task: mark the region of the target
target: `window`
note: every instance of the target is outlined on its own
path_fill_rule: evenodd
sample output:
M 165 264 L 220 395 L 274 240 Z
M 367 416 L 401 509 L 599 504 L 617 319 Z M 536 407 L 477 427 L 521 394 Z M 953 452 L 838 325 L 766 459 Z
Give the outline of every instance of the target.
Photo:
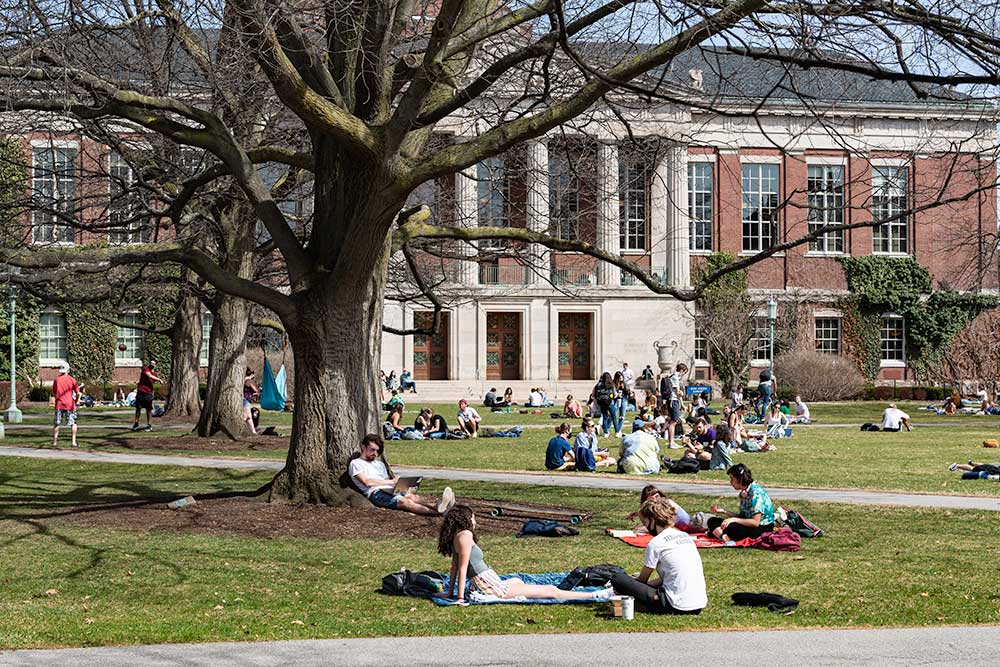
M 810 165 L 808 169 L 808 209 L 809 232 L 813 232 L 827 225 L 839 225 L 844 223 L 844 166 Z M 831 232 L 810 241 L 809 250 L 814 252 L 839 253 L 844 252 L 844 230 Z
M 110 157 L 109 171 L 110 185 L 109 222 L 112 226 L 109 235 L 109 242 L 113 244 L 132 244 L 150 241 L 149 225 L 140 215 L 140 203 L 133 189 L 136 179 L 132 167 L 120 153 L 113 152 Z
M 117 338 L 118 347 L 115 354 L 116 361 L 132 361 L 141 359 L 143 352 L 143 330 L 132 328 L 127 325 L 137 325 L 140 323 L 138 314 L 132 313 L 127 313 L 119 316 L 119 322 L 126 326 L 119 326 Z M 126 346 L 124 350 L 119 349 L 122 344 Z
M 624 251 L 645 251 L 647 246 L 646 232 L 647 228 L 647 171 L 645 163 L 640 160 L 639 156 L 630 156 L 619 163 L 620 249 Z
M 778 220 L 778 164 L 742 164 L 742 250 L 746 252 L 757 252 L 769 248 L 777 242 Z
M 904 254 L 908 252 L 908 222 L 906 213 L 908 206 L 908 173 L 906 167 L 873 167 L 873 178 L 872 214 L 875 222 L 885 221 L 873 227 L 873 253 L 900 253 Z
M 754 331 L 751 343 L 753 361 L 770 361 L 770 329 L 767 317 L 754 317 Z
M 74 218 L 76 174 L 75 168 L 77 148 L 36 147 L 33 151 L 33 169 L 32 184 L 33 192 L 32 239 L 34 243 L 74 243 L 74 228 L 67 224 L 66 218 Z
M 840 343 L 841 339 L 840 326 L 840 319 L 836 318 L 816 318 L 815 323 L 815 348 L 817 352 L 838 355 L 840 354 Z
M 39 321 L 39 357 L 41 361 L 67 360 L 67 348 L 66 325 L 65 319 L 60 314 L 52 313 L 41 313 Z
M 707 362 L 709 358 L 708 355 L 708 341 L 705 336 L 699 317 L 695 321 L 694 344 L 694 360 L 701 362 Z
M 213 315 L 209 311 L 202 314 L 201 341 L 199 353 L 200 364 L 207 366 L 209 358 L 210 338 L 213 322 Z
M 896 316 L 882 316 L 880 339 L 881 357 L 882 362 L 905 362 L 905 344 L 904 340 L 905 328 L 903 318 Z
M 477 197 L 478 201 L 477 214 L 478 226 L 490 226 L 505 227 L 509 226 L 510 200 L 510 184 L 507 161 L 503 157 L 495 156 L 477 164 Z
M 712 230 L 713 216 L 713 164 L 705 162 L 688 162 L 688 203 L 690 222 L 690 251 L 711 251 L 713 246 Z
M 578 239 L 577 224 L 579 213 L 579 179 L 573 166 L 566 155 L 550 154 L 549 161 L 549 209 L 550 233 L 564 240 L 574 240 Z

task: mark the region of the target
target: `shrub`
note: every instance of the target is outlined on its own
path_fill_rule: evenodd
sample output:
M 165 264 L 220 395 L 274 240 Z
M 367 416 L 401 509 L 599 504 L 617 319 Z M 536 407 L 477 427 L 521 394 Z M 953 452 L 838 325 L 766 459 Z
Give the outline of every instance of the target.
M 865 387 L 865 380 L 855 363 L 845 357 L 802 350 L 797 350 L 777 357 L 775 361 L 775 372 L 779 390 L 801 395 L 804 401 L 833 401 L 851 399 L 862 395 Z
M 37 386 L 30 389 L 28 396 L 28 400 L 34 402 L 48 402 L 52 394 L 51 386 Z

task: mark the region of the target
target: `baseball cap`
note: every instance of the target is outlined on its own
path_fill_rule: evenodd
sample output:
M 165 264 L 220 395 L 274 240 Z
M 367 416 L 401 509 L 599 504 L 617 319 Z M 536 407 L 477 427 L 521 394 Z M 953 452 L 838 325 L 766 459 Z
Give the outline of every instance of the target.
M 67 374 L 69 371 L 69 367 L 68 363 L 64 362 L 62 362 L 59 366 L 57 371 L 61 374 Z

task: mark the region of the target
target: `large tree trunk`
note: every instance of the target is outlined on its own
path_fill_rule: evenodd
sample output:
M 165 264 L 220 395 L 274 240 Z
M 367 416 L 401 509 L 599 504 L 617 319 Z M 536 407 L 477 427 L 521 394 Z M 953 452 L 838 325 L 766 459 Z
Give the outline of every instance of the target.
M 165 414 L 173 416 L 195 416 L 200 414 L 201 404 L 199 392 L 200 351 L 202 335 L 202 306 L 197 298 L 182 291 L 171 333 L 172 353 L 169 392 L 165 408 Z
M 242 401 L 244 380 L 246 343 L 252 304 L 242 299 L 220 294 L 217 300 L 210 339 L 209 364 L 205 402 L 196 430 L 198 436 L 209 437 L 221 431 L 230 438 L 237 439 L 244 430 Z

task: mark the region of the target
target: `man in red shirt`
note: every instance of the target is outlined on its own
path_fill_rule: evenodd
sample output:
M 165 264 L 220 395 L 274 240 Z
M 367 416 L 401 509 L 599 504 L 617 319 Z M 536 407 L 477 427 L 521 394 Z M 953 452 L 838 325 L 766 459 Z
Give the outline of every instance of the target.
M 53 447 L 57 446 L 59 430 L 63 421 L 71 427 L 72 447 L 77 447 L 77 422 L 76 403 L 80 396 L 80 390 L 77 382 L 69 373 L 69 365 L 63 361 L 59 368 L 59 375 L 53 381 L 52 393 L 55 399 L 55 412 L 53 434 Z
M 161 378 L 155 373 L 156 359 L 150 358 L 148 364 L 142 368 L 136 391 L 135 406 L 135 415 L 132 430 L 136 431 L 140 429 L 139 422 L 141 410 L 145 407 L 147 424 L 143 430 L 148 431 L 153 431 L 150 423 L 153 404 L 154 386 L 154 382 L 163 382 Z

